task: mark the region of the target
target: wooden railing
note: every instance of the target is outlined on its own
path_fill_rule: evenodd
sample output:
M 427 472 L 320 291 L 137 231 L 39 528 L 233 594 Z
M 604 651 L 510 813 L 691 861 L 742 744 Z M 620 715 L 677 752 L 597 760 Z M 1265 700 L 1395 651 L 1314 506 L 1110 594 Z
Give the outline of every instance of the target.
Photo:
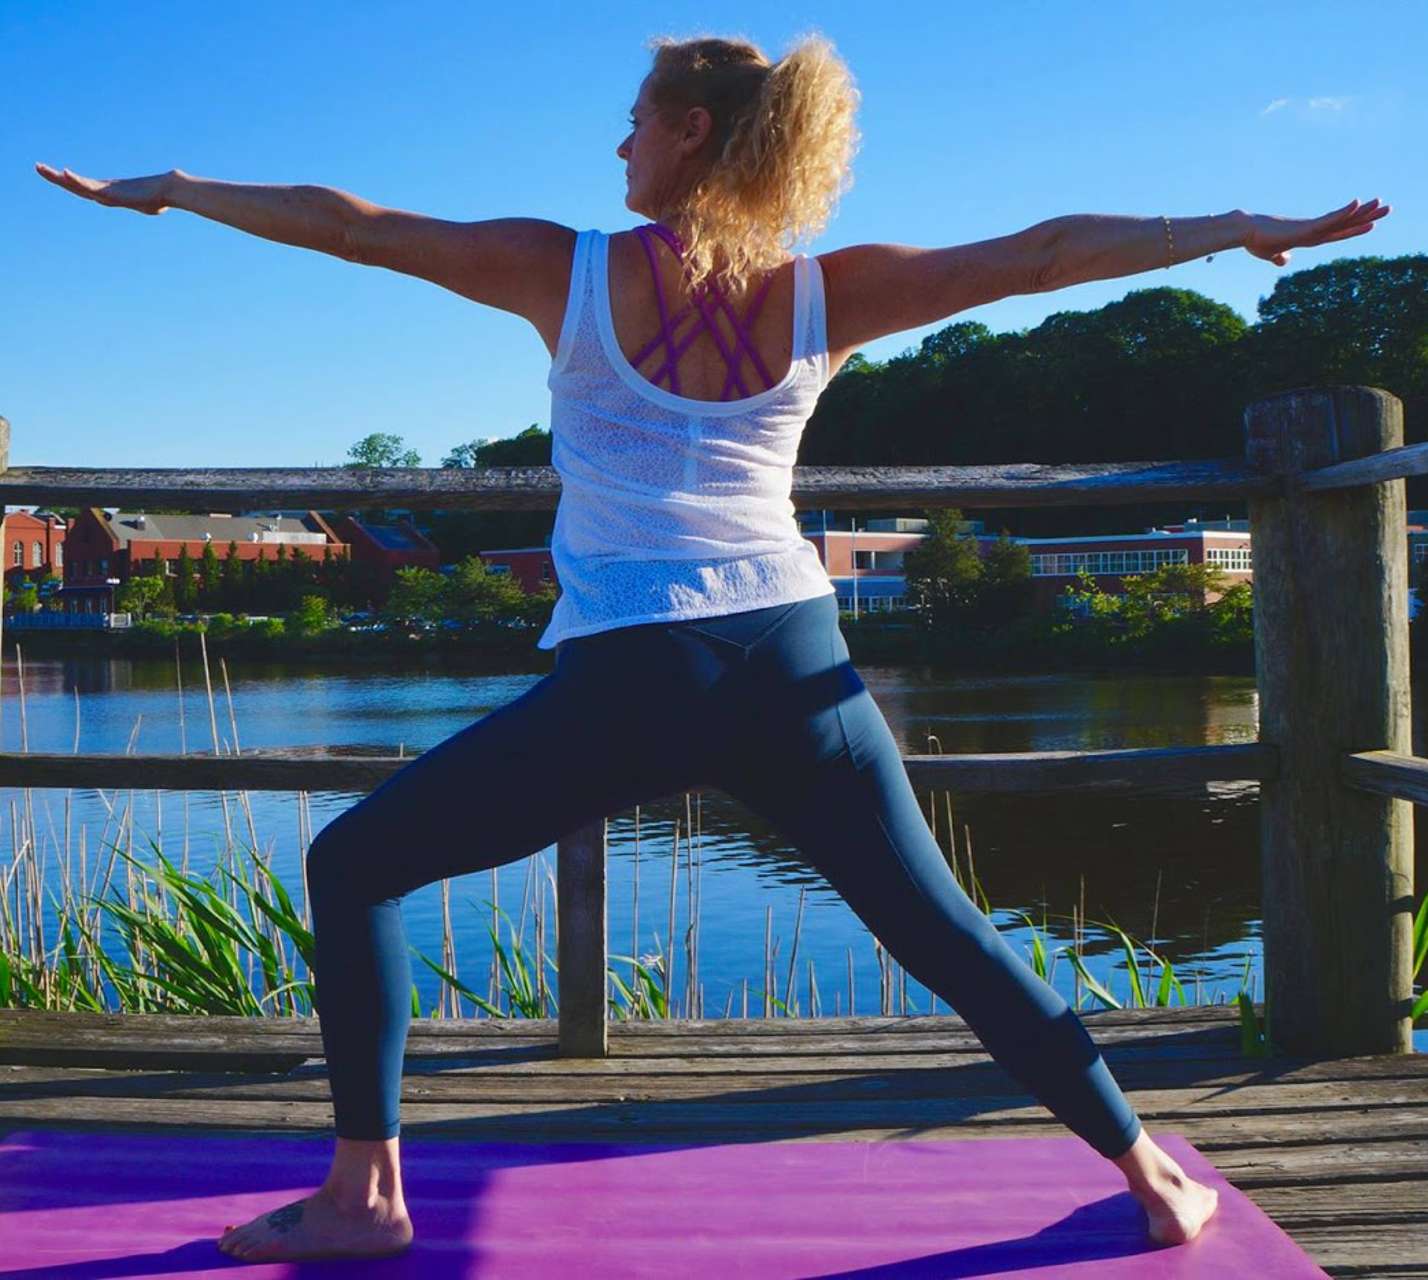
M 1378 388 L 1339 386 L 1290 391 L 1255 402 L 1245 411 L 1245 459 L 960 467 L 796 467 L 791 495 L 796 507 L 1022 507 L 1229 499 L 1248 501 L 1254 562 L 1253 588 L 1260 741 L 1248 744 L 1126 750 L 903 757 L 912 784 L 962 792 L 1048 792 L 1095 787 L 1132 791 L 1177 782 L 1252 780 L 1260 784 L 1265 993 L 1275 1051 L 1309 1057 L 1411 1052 L 1413 856 L 1410 802 L 1428 802 L 1428 761 L 1411 755 L 1405 476 L 1428 472 L 1428 445 L 1403 447 L 1402 403 Z M 0 502 L 11 504 L 165 505 L 232 511 L 264 506 L 550 509 L 559 501 L 560 480 L 551 468 L 88 469 L 8 466 L 9 428 L 0 417 Z M 366 791 L 412 761 L 408 758 L 353 758 L 248 749 L 239 755 L 75 755 L 0 752 L 0 786 Z M 563 1056 L 598 1057 L 607 1054 L 605 818 L 558 840 L 559 1047 Z

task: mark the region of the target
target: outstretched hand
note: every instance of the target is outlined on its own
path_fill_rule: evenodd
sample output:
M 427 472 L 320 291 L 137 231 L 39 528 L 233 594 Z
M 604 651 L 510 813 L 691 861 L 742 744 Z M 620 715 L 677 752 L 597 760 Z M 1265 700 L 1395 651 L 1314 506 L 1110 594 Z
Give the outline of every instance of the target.
M 125 208 L 152 215 L 158 215 L 170 206 L 164 202 L 171 174 L 167 173 L 138 178 L 102 180 L 83 177 L 67 169 L 58 171 L 38 161 L 35 167 L 42 177 L 71 193 L 107 206 Z
M 1389 212 L 1392 206 L 1381 205 L 1376 198 L 1362 207 L 1357 200 L 1318 219 L 1292 219 L 1266 215 L 1251 214 L 1251 229 L 1243 247 L 1254 256 L 1283 267 L 1289 262 L 1289 249 L 1313 246 L 1362 234 L 1371 230 L 1375 221 Z

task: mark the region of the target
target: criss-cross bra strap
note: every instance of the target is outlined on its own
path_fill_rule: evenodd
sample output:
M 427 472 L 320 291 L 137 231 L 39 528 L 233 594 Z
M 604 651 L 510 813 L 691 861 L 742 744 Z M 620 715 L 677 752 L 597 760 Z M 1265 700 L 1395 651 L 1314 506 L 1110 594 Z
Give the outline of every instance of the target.
M 641 225 L 636 230 L 647 257 L 655 281 L 658 307 L 660 318 L 662 339 L 667 349 L 666 367 L 669 372 L 671 390 L 678 395 L 677 374 L 675 368 L 674 334 L 669 320 L 656 255 L 645 228 Z
M 705 301 L 711 293 L 728 315 L 738 341 L 746 350 L 769 388 L 776 384 L 752 342 L 750 329 L 772 285 L 772 275 L 766 278 L 742 320 L 714 281 L 692 292 L 692 306 L 685 306 L 673 319 L 669 316 L 655 253 L 649 238 L 651 232 L 659 236 L 682 262 L 683 250 L 676 233 L 658 223 L 649 223 L 635 229 L 647 256 L 654 277 L 662 332 L 630 361 L 636 367 L 663 343 L 666 350 L 665 364 L 650 377 L 656 384 L 661 376 L 668 376 L 671 391 L 678 395 L 677 361 L 699 335 L 701 325 L 697 321 L 687 338 L 677 342 L 676 333 L 684 318 L 694 312 L 715 341 L 730 370 L 720 398 L 726 397 L 731 381 L 745 398 L 750 395 L 739 374 L 740 354 L 730 350 Z

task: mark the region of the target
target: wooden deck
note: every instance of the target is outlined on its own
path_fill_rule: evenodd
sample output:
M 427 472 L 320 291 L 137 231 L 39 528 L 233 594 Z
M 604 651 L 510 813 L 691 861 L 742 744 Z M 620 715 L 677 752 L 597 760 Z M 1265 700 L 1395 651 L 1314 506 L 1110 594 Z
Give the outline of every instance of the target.
M 611 1023 L 607 1060 L 558 1058 L 555 1020 L 414 1021 L 409 1035 L 402 1107 L 403 1135 L 539 1141 L 937 1139 L 1065 1135 L 1069 1132 L 990 1060 L 959 1017 L 927 1016 Z M 1212 1007 L 1085 1013 L 1085 1023 L 1151 1132 L 1179 1132 L 1257 1203 L 1332 1276 L 1428 1277 L 1428 1054 L 1320 1060 L 1241 1058 L 1234 1007 Z M 0 1129 L 67 1126 L 248 1132 L 331 1130 L 331 1111 L 317 1020 L 72 1014 L 0 1009 Z

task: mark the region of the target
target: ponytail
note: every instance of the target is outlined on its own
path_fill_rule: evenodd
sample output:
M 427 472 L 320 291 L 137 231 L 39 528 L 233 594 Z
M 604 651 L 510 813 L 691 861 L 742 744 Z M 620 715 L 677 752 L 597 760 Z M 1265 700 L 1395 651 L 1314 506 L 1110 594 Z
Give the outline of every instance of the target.
M 734 293 L 742 292 L 749 275 L 771 269 L 786 259 L 796 241 L 813 238 L 824 229 L 835 203 L 852 184 L 850 164 L 860 139 L 854 120 L 860 97 L 848 67 L 824 37 L 809 34 L 773 65 L 756 46 L 746 41 L 705 38 L 676 42 L 667 37 L 656 37 L 652 89 L 656 101 L 674 108 L 704 105 L 714 119 L 707 168 L 661 217 L 676 210 L 689 224 L 684 256 L 694 286 L 713 274 L 716 257 L 724 260 L 718 283 Z

